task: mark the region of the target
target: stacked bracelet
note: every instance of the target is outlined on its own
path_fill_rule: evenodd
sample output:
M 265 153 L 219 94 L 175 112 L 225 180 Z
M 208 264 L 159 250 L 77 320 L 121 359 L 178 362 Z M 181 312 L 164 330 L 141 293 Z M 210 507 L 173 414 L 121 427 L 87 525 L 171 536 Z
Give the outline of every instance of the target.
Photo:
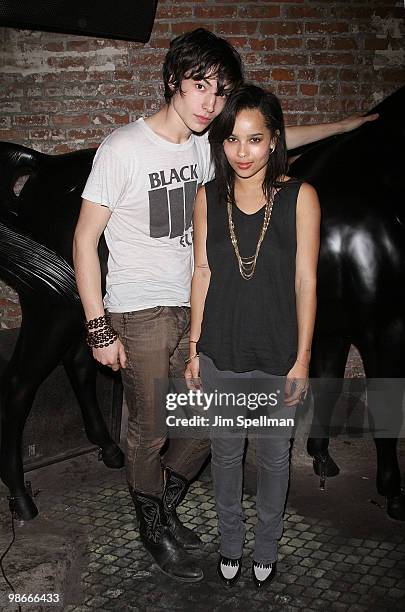
M 105 315 L 89 321 L 85 323 L 86 333 L 86 342 L 90 348 L 103 348 L 110 345 L 117 340 L 118 336 L 117 332 L 111 326 L 109 318 Z
M 89 347 L 94 348 L 102 348 L 108 346 L 114 342 L 118 337 L 118 335 L 113 328 L 107 327 L 102 330 L 100 330 L 93 332 L 89 332 L 86 336 L 86 341 Z
M 109 322 L 107 318 L 107 315 L 103 315 L 101 316 L 93 319 L 86 322 L 85 323 L 85 327 L 87 331 L 96 329 L 98 328 L 109 324 Z

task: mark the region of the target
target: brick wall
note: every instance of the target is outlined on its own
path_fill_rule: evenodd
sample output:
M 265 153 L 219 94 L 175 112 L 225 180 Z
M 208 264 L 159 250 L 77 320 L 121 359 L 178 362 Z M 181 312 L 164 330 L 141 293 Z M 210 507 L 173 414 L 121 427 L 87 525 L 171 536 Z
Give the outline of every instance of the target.
M 161 66 L 170 38 L 201 25 L 229 39 L 239 50 L 245 63 L 247 78 L 271 88 L 282 98 L 287 123 L 330 121 L 344 114 L 368 109 L 405 82 L 403 38 L 403 2 L 392 0 L 287 0 L 281 1 L 193 0 L 160 0 L 151 40 L 146 44 L 13 29 L 0 29 L 0 139 L 14 141 L 45 152 L 58 153 L 96 145 L 116 127 L 157 110 L 162 100 Z M 0 326 L 12 327 L 19 324 L 17 298 L 6 286 L 0 284 Z

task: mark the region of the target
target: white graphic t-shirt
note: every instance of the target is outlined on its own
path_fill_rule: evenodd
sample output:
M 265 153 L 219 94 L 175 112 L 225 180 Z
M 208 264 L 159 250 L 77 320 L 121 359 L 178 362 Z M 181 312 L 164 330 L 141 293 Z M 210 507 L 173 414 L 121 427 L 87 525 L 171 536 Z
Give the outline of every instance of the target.
M 208 182 L 213 176 L 208 137 L 191 135 L 188 141 L 182 144 L 171 143 L 158 136 L 143 120 L 139 120 L 116 130 L 104 140 L 97 152 L 82 197 L 92 202 L 107 206 L 112 213 L 105 230 L 105 237 L 109 250 L 108 269 L 104 305 L 110 312 L 125 312 L 159 306 L 183 306 L 189 304 L 192 267 L 192 216 L 196 192 L 199 185 Z

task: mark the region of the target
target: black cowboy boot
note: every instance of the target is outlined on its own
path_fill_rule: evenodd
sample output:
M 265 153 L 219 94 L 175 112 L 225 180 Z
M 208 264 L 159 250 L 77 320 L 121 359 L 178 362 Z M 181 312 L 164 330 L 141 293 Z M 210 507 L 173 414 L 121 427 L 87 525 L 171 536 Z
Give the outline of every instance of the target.
M 176 473 L 169 468 L 165 468 L 165 483 L 163 495 L 163 505 L 167 526 L 170 532 L 183 547 L 187 549 L 199 549 L 202 543 L 197 534 L 182 524 L 177 515 L 176 510 L 177 506 L 181 503 L 185 496 L 189 486 L 189 482 L 182 476 Z
M 134 502 L 137 516 L 139 523 L 139 531 L 141 540 L 144 546 L 152 556 L 161 571 L 165 574 L 176 580 L 184 582 L 197 582 L 203 578 L 203 572 L 187 554 L 183 547 L 179 544 L 170 532 L 165 524 L 163 506 L 162 501 L 156 497 L 139 492 L 130 489 L 131 495 Z

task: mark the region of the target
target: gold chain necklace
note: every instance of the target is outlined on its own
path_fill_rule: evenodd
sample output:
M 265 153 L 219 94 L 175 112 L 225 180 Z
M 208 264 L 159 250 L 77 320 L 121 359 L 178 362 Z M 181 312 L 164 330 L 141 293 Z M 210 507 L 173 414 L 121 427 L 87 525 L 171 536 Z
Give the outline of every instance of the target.
M 232 204 L 229 199 L 227 203 L 228 217 L 228 221 L 231 241 L 238 261 L 239 269 L 241 275 L 245 280 L 249 280 L 253 277 L 255 270 L 260 248 L 270 222 L 274 201 L 274 190 L 266 203 L 265 208 L 263 224 L 261 230 L 254 255 L 249 257 L 241 257 L 236 236 L 232 215 Z

